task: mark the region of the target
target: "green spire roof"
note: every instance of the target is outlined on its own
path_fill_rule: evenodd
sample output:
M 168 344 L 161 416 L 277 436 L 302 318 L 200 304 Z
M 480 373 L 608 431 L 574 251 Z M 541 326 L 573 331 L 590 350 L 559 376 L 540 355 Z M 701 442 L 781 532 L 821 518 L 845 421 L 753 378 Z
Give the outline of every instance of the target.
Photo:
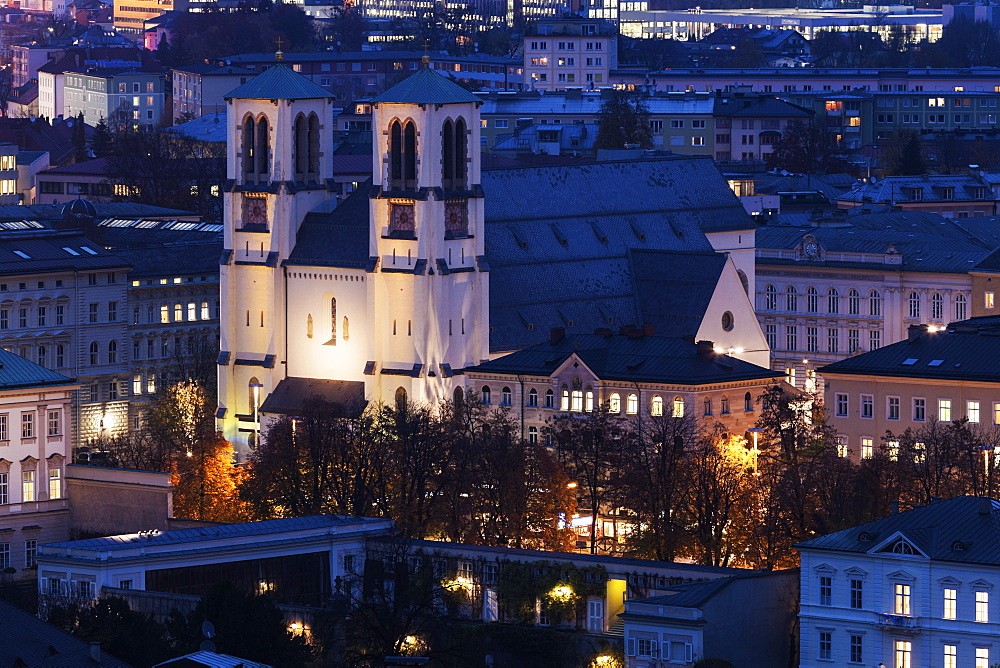
M 5 389 L 25 387 L 67 385 L 73 382 L 68 378 L 27 360 L 15 354 L 0 350 L 0 390 Z
M 375 103 L 424 104 L 436 104 L 479 103 L 480 99 L 448 78 L 436 72 L 428 67 L 424 67 L 394 86 L 371 99 Z
M 278 63 L 235 89 L 225 96 L 225 100 L 234 99 L 288 99 L 292 100 L 301 99 L 334 98 L 335 96 L 305 77 L 295 72 L 282 64 Z

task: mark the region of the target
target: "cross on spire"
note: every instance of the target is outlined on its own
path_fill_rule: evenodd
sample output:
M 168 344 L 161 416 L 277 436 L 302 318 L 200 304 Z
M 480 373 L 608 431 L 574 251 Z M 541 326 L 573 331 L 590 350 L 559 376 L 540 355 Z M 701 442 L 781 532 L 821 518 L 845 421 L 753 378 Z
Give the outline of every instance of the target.
M 276 39 L 277 50 L 275 54 L 276 60 L 280 62 L 283 60 L 284 55 L 282 49 L 283 41 L 280 34 Z

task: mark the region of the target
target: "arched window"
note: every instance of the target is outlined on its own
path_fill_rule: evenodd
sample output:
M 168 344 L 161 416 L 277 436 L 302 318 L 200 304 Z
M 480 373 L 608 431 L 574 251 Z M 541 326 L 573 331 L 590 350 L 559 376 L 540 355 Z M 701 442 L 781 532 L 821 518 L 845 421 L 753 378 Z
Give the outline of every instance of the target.
M 318 180 L 319 176 L 320 130 L 319 119 L 315 113 L 310 113 L 308 121 L 308 162 L 307 164 L 309 176 L 314 180 Z
M 958 294 L 955 298 L 955 320 L 959 321 L 967 319 L 967 300 L 966 296 L 962 294 Z
M 454 156 L 455 152 L 454 139 L 455 141 L 453 122 L 449 119 L 444 122 L 442 129 L 442 185 L 445 190 L 452 190 L 454 187 Z
M 685 409 L 683 397 L 679 396 L 675 396 L 673 400 L 673 406 L 672 417 L 677 418 L 684 417 L 684 413 Z
M 252 377 L 248 382 L 248 412 L 252 417 L 255 422 L 257 419 L 257 415 L 260 403 L 260 397 L 262 385 L 257 377 Z M 149 378 L 153 379 L 148 388 L 149 393 L 155 391 L 155 379 L 151 373 Z
M 818 313 L 818 292 L 815 287 L 811 286 L 807 288 L 807 311 L 811 313 Z
M 389 182 L 388 186 L 390 190 L 397 190 L 403 188 L 403 150 L 402 127 L 399 121 L 394 121 L 390 124 L 389 135 L 389 151 L 390 155 L 389 166 Z
M 848 315 L 860 315 L 860 293 L 855 289 L 851 288 L 848 292 Z
M 839 294 L 836 288 L 829 288 L 827 292 L 828 310 L 829 314 L 835 314 L 839 313 Z
M 615 414 L 619 414 L 621 411 L 621 401 L 620 394 L 616 392 L 611 394 L 609 398 L 609 412 Z
M 794 286 L 787 286 L 786 291 L 786 311 L 793 312 L 797 311 L 797 294 Z
M 395 399 L 396 409 L 401 411 L 407 409 L 407 393 L 405 389 L 401 386 L 396 389 L 395 394 Z
M 703 402 L 704 408 L 703 416 L 711 416 L 713 408 L 712 405 L 712 399 L 709 397 L 705 397 Z
M 337 305 L 336 298 L 331 298 L 330 303 L 331 315 L 330 319 L 331 327 L 331 338 L 328 344 L 331 345 L 336 345 L 337 331 L 336 322 L 337 324 Z
M 744 396 L 744 412 L 753 412 L 754 408 L 754 401 L 751 392 L 746 392 Z
M 503 406 L 508 406 L 508 407 L 512 405 L 512 393 L 510 387 L 504 386 L 501 391 L 501 400 L 500 405 Z
M 459 118 L 455 124 L 454 159 L 454 187 L 457 189 L 464 189 L 467 187 L 466 182 L 468 151 L 467 144 L 467 129 L 466 124 L 463 118 Z
M 108 364 L 113 364 L 117 363 L 117 343 L 115 340 L 111 340 L 108 344 L 107 355 L 107 360 Z
M 659 395 L 654 395 L 651 402 L 651 409 L 650 411 L 652 416 L 663 416 L 663 398 Z
M 301 181 L 305 180 L 308 169 L 309 150 L 308 139 L 308 123 L 304 115 L 300 113 L 296 117 L 294 125 L 294 145 L 295 153 L 294 160 L 296 180 Z
M 90 353 L 89 357 L 91 366 L 96 366 L 99 362 L 99 346 L 98 342 L 94 341 L 90 345 L 89 349 Z
M 533 445 L 536 445 L 538 442 L 538 428 L 533 426 L 528 428 L 528 442 Z
M 47 351 L 46 346 L 43 345 L 38 347 L 37 355 L 38 365 L 43 367 L 47 367 Z
M 908 307 L 909 317 L 912 319 L 920 319 L 920 298 L 917 292 L 911 292 L 908 296 Z
M 410 190 L 415 190 L 417 186 L 417 161 L 416 152 L 417 148 L 415 124 L 411 121 L 407 121 L 403 130 L 403 184 L 405 189 Z
M 454 409 L 458 411 L 464 408 L 464 390 L 460 387 L 456 387 L 453 393 L 453 399 Z
M 587 412 L 592 412 L 594 409 L 594 393 L 591 387 L 588 386 L 585 392 L 585 396 L 584 409 Z
M 627 395 L 626 408 L 626 413 L 630 415 L 634 415 L 638 414 L 638 397 L 635 393 L 631 393 Z
M 765 288 L 765 301 L 764 308 L 767 310 L 777 310 L 777 293 L 776 288 L 772 285 L 767 285 Z
M 269 157 L 270 153 L 269 144 L 269 125 L 266 116 L 262 116 L 257 120 L 256 131 L 255 154 L 256 171 L 259 176 L 266 176 L 269 172 Z
M 545 392 L 545 409 L 554 409 L 554 391 L 550 389 Z
M 941 293 L 934 293 L 931 297 L 931 318 L 937 320 L 943 319 L 944 302 Z
M 899 540 L 893 545 L 892 549 L 892 553 L 898 554 L 915 555 L 916 553 L 912 546 L 903 540 Z
M 314 324 L 312 315 L 308 313 L 306 322 L 307 328 L 307 338 L 312 339 L 314 334 L 313 329 Z
M 720 413 L 725 415 L 730 413 L 729 399 L 727 395 L 723 395 L 721 399 L 720 406 L 721 404 Z
M 872 290 L 869 294 L 869 315 L 875 317 L 880 317 L 882 312 L 882 299 L 880 293 L 876 290 Z
M 538 394 L 536 389 L 533 388 L 529 390 L 527 398 L 527 407 L 538 407 Z
M 349 330 L 349 320 L 345 315 L 343 318 L 343 324 L 342 337 L 345 342 L 349 340 L 350 331 Z
M 565 384 L 563 384 L 561 390 L 561 397 L 560 410 L 564 411 L 568 411 L 570 408 L 570 399 L 568 386 Z
M 65 359 L 64 356 L 64 346 L 60 343 L 56 348 L 55 368 L 63 368 Z
M 491 405 L 491 390 L 489 386 L 484 385 L 481 390 L 482 403 L 485 405 Z
M 246 176 L 252 177 L 255 173 L 255 163 L 254 154 L 256 133 L 255 128 L 255 123 L 252 117 L 248 116 L 244 122 L 243 128 L 242 159 L 243 171 Z

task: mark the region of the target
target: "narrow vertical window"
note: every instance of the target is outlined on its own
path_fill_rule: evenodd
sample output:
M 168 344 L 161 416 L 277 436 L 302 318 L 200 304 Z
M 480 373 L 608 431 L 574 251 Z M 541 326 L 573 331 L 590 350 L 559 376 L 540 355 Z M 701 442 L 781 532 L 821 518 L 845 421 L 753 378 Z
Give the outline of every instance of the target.
M 416 190 L 417 182 L 417 159 L 416 152 L 417 148 L 415 124 L 411 121 L 406 123 L 403 132 L 403 171 L 404 187 L 409 190 Z
M 454 185 L 456 189 L 466 189 L 468 148 L 467 150 L 467 127 L 464 119 L 460 118 L 455 122 L 454 159 Z
M 403 171 L 403 152 L 402 127 L 398 121 L 394 121 L 390 124 L 389 137 L 389 151 L 390 155 L 389 166 L 389 190 L 402 189 Z
M 337 331 L 337 307 L 336 298 L 331 298 L 331 307 L 330 305 L 331 313 L 331 337 L 328 343 L 330 345 L 336 345 Z M 395 319 L 392 324 L 394 329 L 393 334 L 395 334 Z
M 255 157 L 257 175 L 266 176 L 269 171 L 269 125 L 266 117 L 261 117 L 258 122 L 256 128 Z
M 254 165 L 254 149 L 256 133 L 254 119 L 248 116 L 244 123 L 243 134 L 242 161 L 244 174 L 250 176 L 254 174 L 255 170 Z
M 454 130 L 452 121 L 449 119 L 444 122 L 442 129 L 442 185 L 444 189 L 449 190 L 454 188 Z

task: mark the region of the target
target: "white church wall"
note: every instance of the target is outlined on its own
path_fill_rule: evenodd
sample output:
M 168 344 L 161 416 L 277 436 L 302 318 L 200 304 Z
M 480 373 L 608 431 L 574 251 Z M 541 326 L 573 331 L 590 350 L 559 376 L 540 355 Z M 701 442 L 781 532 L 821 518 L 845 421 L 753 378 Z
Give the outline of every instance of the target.
M 770 352 L 763 332 L 757 319 L 751 302 L 744 289 L 736 267 L 731 258 L 726 262 L 697 334 L 697 340 L 708 340 L 728 352 L 732 347 L 734 356 L 766 368 L 770 368 Z M 734 349 L 743 349 L 740 353 Z

